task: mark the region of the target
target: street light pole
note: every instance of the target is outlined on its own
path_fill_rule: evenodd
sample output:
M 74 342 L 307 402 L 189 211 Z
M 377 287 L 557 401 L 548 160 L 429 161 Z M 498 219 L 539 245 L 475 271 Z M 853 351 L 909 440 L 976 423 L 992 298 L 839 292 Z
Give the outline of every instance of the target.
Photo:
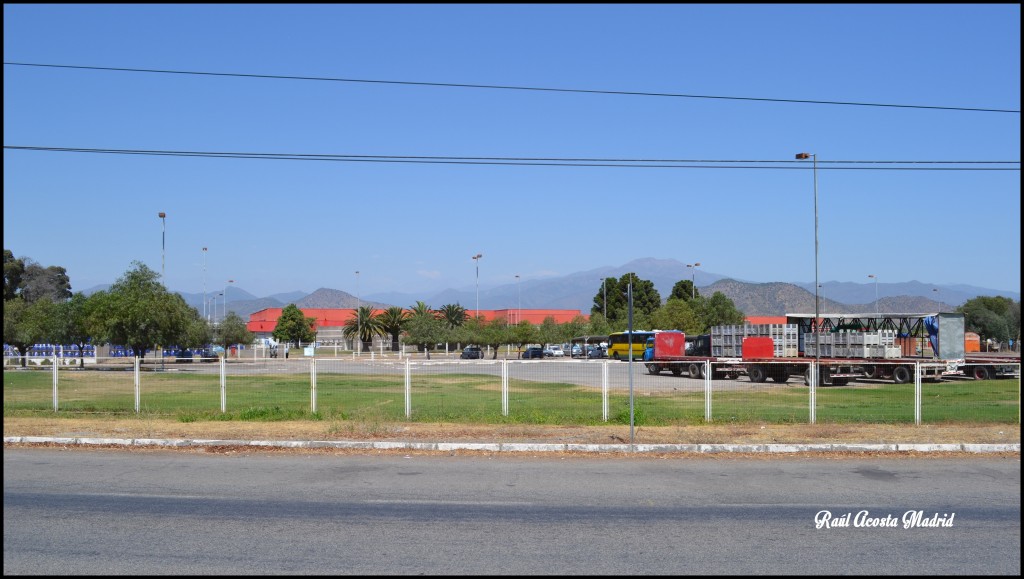
M 820 362 L 820 353 L 821 345 L 819 327 L 820 306 L 819 277 L 819 247 L 818 224 L 818 207 L 817 174 L 816 167 L 817 163 L 816 154 L 803 153 L 799 153 L 794 156 L 798 160 L 812 159 L 813 173 L 814 215 L 814 243 L 815 265 L 815 318 L 812 326 L 816 334 L 815 339 L 815 369 L 819 368 Z M 817 376 L 815 376 L 813 383 L 817 385 Z
M 360 313 L 361 307 L 361 300 L 359 287 L 360 271 L 355 271 L 356 278 L 357 300 L 357 308 L 356 312 L 357 324 L 357 354 L 361 354 L 361 348 L 362 344 L 361 335 L 361 317 Z
M 687 268 L 691 268 L 691 299 L 695 299 L 695 272 L 696 268 L 702 264 L 700 262 L 696 262 L 692 264 L 687 264 Z
M 226 307 L 227 295 L 228 285 L 233 283 L 234 281 L 233 279 L 229 279 L 226 286 L 223 294 L 224 298 L 224 317 L 226 318 L 227 311 Z
M 476 265 L 476 317 L 479 318 L 479 259 L 482 258 L 482 253 L 478 253 L 472 257 Z
M 162 253 L 161 276 L 161 280 L 166 286 L 165 271 L 165 258 L 166 224 L 166 212 L 159 212 L 158 215 L 162 222 Z
M 521 298 L 520 279 L 520 275 L 516 273 L 515 277 L 517 281 L 517 292 L 518 296 L 517 315 L 517 324 L 521 322 Z
M 208 322 L 207 307 L 206 302 L 207 298 L 206 277 L 206 265 L 207 247 L 202 247 L 203 259 L 203 288 L 204 296 L 203 300 L 204 310 L 203 316 Z
M 872 278 L 876 281 L 874 282 L 875 290 L 875 303 L 876 317 L 880 314 L 878 302 L 878 277 L 873 274 L 869 274 L 867 278 Z
M 606 322 L 607 320 L 607 278 L 602 278 L 603 294 L 603 315 Z

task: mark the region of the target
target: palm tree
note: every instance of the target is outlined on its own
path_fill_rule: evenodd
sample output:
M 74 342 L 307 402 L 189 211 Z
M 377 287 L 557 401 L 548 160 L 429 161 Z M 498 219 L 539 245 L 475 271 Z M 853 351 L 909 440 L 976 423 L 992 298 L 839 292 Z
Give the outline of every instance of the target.
M 393 306 L 377 314 L 376 318 L 379 323 L 381 328 L 384 333 L 391 336 L 391 350 L 395 352 L 399 351 L 399 339 L 409 317 L 408 313 L 402 308 L 398 306 Z
M 438 315 L 449 329 L 454 329 L 463 325 L 468 318 L 467 310 L 459 304 L 446 304 L 437 310 Z
M 410 317 L 415 317 L 424 315 L 428 315 L 433 316 L 436 312 L 428 305 L 422 301 L 417 301 L 415 305 L 410 308 Z
M 411 310 L 405 325 L 408 330 L 410 343 L 417 344 L 422 351 L 426 352 L 426 358 L 430 360 L 430 348 L 443 339 L 442 333 L 443 327 L 435 312 L 424 302 L 418 300 Z
M 462 343 L 459 333 L 456 330 L 460 329 L 468 318 L 468 315 L 465 308 L 458 304 L 447 304 L 438 309 L 436 314 L 450 334 L 450 339 L 454 339 L 457 344 L 457 349 L 461 349 Z
M 343 335 L 347 338 L 357 337 L 362 344 L 362 350 L 369 350 L 372 346 L 372 341 L 375 336 L 386 334 L 378 318 L 374 316 L 372 307 L 368 306 L 360 306 L 353 314 L 346 324 Z

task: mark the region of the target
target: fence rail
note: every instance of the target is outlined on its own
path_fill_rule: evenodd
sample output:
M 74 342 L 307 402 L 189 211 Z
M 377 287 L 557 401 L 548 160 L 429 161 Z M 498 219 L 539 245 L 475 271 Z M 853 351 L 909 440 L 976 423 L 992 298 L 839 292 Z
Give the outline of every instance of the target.
M 628 421 L 631 406 L 635 424 L 674 425 L 716 422 L 811 423 L 822 422 L 893 423 L 1020 423 L 1020 363 L 1014 364 L 1015 375 L 1005 379 L 979 380 L 959 375 L 931 381 L 918 363 L 911 379 L 899 385 L 889 380 L 860 377 L 839 385 L 812 384 L 817 372 L 798 377 L 778 372 L 787 362 L 765 371 L 742 362 L 687 364 L 653 375 L 643 363 L 576 359 L 513 360 L 507 359 L 461 360 L 449 358 L 397 357 L 244 359 L 192 358 L 187 361 L 129 358 L 95 358 L 83 365 L 76 359 L 15 359 L 4 366 L 4 412 L 137 413 L 177 416 L 180 420 L 217 419 L 318 419 L 324 417 L 419 421 L 585 425 Z

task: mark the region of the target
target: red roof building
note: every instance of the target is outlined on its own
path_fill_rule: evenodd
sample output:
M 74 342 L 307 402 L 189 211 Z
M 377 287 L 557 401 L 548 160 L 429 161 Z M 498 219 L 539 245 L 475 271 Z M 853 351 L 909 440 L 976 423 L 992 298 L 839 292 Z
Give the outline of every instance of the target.
M 503 309 L 501 310 L 479 310 L 479 316 L 486 321 L 502 318 L 516 325 L 520 320 L 539 325 L 549 316 L 557 323 L 566 323 L 580 316 L 589 321 L 589 316 L 581 314 L 580 310 L 552 309 Z M 355 314 L 356 308 L 299 308 L 304 316 L 315 318 L 317 330 L 325 328 L 338 328 L 346 326 Z M 267 308 L 251 314 L 246 328 L 260 337 L 269 336 L 273 331 L 282 312 L 282 308 Z M 477 310 L 467 310 L 467 315 L 472 318 Z M 384 310 L 374 309 L 372 315 L 376 315 Z

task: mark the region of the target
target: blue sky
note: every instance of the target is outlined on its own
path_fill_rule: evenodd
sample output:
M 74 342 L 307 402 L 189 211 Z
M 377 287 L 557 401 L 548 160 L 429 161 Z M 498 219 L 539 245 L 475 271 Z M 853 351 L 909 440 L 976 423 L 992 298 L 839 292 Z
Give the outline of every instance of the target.
M 256 296 L 326 287 L 356 293 L 433 291 L 474 286 L 478 252 L 480 287 L 558 276 L 650 257 L 702 263 L 701 270 L 752 281 L 812 282 L 815 277 L 813 171 L 791 162 L 797 152 L 817 153 L 819 281 L 883 282 L 917 281 L 1020 291 L 1020 113 L 927 109 L 919 106 L 1020 111 L 1020 5 L 56 5 L 4 4 L 4 61 L 21 63 L 325 78 L 508 86 L 916 106 L 894 107 L 315 81 L 4 66 L 4 246 L 17 256 L 67 268 L 74 291 L 113 282 L 137 260 L 160 272 L 164 258 L 168 288 L 192 293 L 224 287 L 228 279 Z M 24 146 L 239 153 L 510 158 L 777 161 L 772 169 L 488 165 L 240 159 L 25 151 Z M 834 161 L 1010 161 L 1006 171 L 834 170 Z

